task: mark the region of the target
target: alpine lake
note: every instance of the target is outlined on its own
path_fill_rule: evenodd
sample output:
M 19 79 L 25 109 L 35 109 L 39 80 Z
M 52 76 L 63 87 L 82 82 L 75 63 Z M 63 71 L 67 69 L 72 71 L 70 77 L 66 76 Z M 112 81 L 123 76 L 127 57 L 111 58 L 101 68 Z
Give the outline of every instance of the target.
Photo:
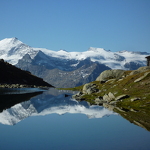
M 150 150 L 150 125 L 145 126 L 126 119 L 118 113 L 109 110 L 101 106 L 95 105 L 90 105 L 85 101 L 78 102 L 74 99 L 72 99 L 72 95 L 77 92 L 69 91 L 59 90 L 52 88 L 48 90 L 41 89 L 35 88 L 24 88 L 20 89 L 0 89 L 0 150 Z

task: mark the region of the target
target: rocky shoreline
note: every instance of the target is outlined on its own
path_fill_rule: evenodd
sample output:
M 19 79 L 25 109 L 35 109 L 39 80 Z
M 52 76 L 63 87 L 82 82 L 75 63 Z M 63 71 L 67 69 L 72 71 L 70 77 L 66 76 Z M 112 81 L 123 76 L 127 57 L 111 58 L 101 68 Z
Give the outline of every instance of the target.
M 47 89 L 51 87 L 45 86 L 39 86 L 33 85 L 19 84 L 0 84 L 0 88 L 43 88 Z
M 146 129 L 146 130 L 150 131 L 150 99 L 150 67 L 145 66 L 133 71 L 115 70 L 107 70 L 101 73 L 97 80 L 86 84 L 81 87 L 80 88 L 80 92 L 79 92 L 71 97 L 79 101 L 86 101 L 91 105 L 99 105 L 104 107 L 110 110 L 118 113 L 123 117 L 128 120 L 132 123 Z
M 132 94 L 131 89 L 133 92 L 132 86 L 137 88 L 141 86 L 141 85 L 146 88 L 148 89 L 150 85 L 150 67 L 144 66 L 146 67 L 141 67 L 137 70 L 132 71 L 118 70 L 107 70 L 101 73 L 99 77 L 97 78 L 95 82 L 88 83 L 84 85 L 80 92 L 79 92 L 75 95 L 74 95 L 71 97 L 79 101 L 85 100 L 90 102 L 92 104 L 101 105 L 106 106 L 106 104 L 115 106 L 120 102 L 121 102 L 125 99 L 132 103 L 136 101 L 139 101 L 143 99 L 145 99 L 148 97 L 143 97 L 143 92 L 137 94 L 135 93 Z M 144 95 L 150 96 L 149 92 L 145 91 Z
M 93 101 L 93 104 L 100 105 L 105 105 L 106 103 L 110 105 L 117 105 L 115 104 L 119 101 L 123 101 L 121 100 L 129 97 L 130 97 L 129 95 L 125 94 L 120 95 L 116 97 L 114 96 L 116 95 L 110 92 L 109 93 L 102 96 L 100 96 L 96 97 Z M 96 84 L 92 83 L 87 83 L 89 84 L 85 84 L 83 87 L 83 91 L 81 93 L 81 91 L 75 95 L 74 95 L 71 97 L 79 101 L 86 100 L 86 98 L 84 97 L 87 93 L 88 95 L 92 94 L 90 95 L 97 93 L 97 94 L 101 92 L 101 91 L 96 88 L 97 87 Z M 139 99 L 137 98 L 133 99 L 135 100 Z

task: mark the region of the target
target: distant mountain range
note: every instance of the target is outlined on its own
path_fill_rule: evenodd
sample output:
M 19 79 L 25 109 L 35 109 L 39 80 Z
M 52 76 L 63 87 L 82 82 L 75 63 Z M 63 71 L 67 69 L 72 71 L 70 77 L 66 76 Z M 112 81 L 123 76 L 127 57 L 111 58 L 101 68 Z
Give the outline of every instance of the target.
M 142 66 L 146 66 L 146 61 L 145 57 L 150 55 L 150 53 L 144 52 L 133 52 L 127 51 L 111 52 L 110 50 L 106 50 L 102 48 L 97 48 L 89 47 L 88 51 L 82 52 L 68 52 L 64 50 L 54 51 L 42 48 L 34 48 L 27 45 L 23 43 L 16 38 L 7 38 L 0 41 L 0 57 L 6 61 L 22 69 L 29 71 L 33 74 L 44 79 L 47 82 L 51 84 L 56 87 L 72 87 L 84 84 L 88 82 L 94 81 L 101 72 L 105 70 L 111 69 L 115 69 L 134 70 Z

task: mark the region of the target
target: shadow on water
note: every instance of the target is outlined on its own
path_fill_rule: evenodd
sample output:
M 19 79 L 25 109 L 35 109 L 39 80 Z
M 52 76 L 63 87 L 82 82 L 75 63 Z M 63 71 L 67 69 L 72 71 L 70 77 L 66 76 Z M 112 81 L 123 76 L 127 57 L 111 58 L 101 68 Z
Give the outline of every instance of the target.
M 115 107 L 111 105 L 106 105 L 105 107 L 112 111 L 113 111 L 119 114 L 124 118 L 129 121 L 129 122 L 141 127 L 149 131 L 150 131 L 150 109 L 139 108 L 139 110 L 136 110 L 132 108 L 129 109 L 120 107 Z
M 0 112 L 2 112 L 2 111 L 11 107 L 19 103 L 30 100 L 31 98 L 43 93 L 43 91 L 32 91 L 28 89 L 27 91 L 27 88 L 25 93 L 25 90 L 22 90 L 22 93 L 20 90 L 14 89 L 13 90 L 9 89 L 4 89 L 2 90 L 1 88 L 0 93 Z M 29 94 L 28 92 L 29 90 Z M 18 95 L 17 93 L 18 91 Z
M 147 110 L 138 111 L 134 110 L 127 110 L 124 112 L 121 111 L 117 109 L 113 110 L 118 113 L 124 118 L 131 122 L 131 123 L 135 123 L 134 124 L 139 126 L 149 131 L 150 131 L 150 113 L 148 112 L 147 111 Z

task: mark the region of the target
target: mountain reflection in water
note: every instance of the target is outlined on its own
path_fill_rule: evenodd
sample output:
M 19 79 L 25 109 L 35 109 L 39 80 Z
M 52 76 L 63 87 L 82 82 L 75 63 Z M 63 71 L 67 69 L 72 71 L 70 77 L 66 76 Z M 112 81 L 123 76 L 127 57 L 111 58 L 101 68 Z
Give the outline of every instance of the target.
M 63 91 L 54 89 L 50 89 L 41 93 L 38 92 L 22 94 L 19 91 L 19 94 L 15 94 L 7 95 L 8 100 L 5 98 L 5 101 L 15 102 L 11 108 L 4 110 L 0 113 L 0 132 L 1 134 L 0 139 L 1 143 L 0 145 L 0 149 L 5 150 L 15 149 L 16 150 L 40 150 L 42 149 L 47 150 L 51 149 L 58 150 L 78 150 L 82 149 L 93 150 L 103 149 L 112 150 L 112 149 L 119 150 L 142 150 L 148 150 L 150 146 L 149 140 L 150 136 L 149 132 L 140 127 L 135 125 L 123 118 L 125 116 L 132 115 L 132 119 L 134 114 L 139 112 L 130 112 L 132 113 L 122 111 L 122 117 L 115 112 L 109 110 L 101 106 L 96 106 L 98 105 L 90 106 L 86 101 L 79 102 L 71 98 L 71 95 L 76 93 L 69 91 Z M 1 98 L 5 96 L 0 95 L 0 102 L 4 101 L 4 99 Z M 97 119 L 89 119 L 91 118 L 99 118 Z M 104 116 L 110 116 L 108 117 L 102 117 Z M 139 123 L 142 123 L 141 119 Z
M 71 98 L 71 95 L 75 93 L 76 92 L 58 90 L 51 88 L 51 89 L 47 91 L 42 94 L 42 92 L 31 93 L 21 94 L 1 95 L 0 94 L 1 103 L 4 105 L 1 105 L 0 110 L 3 111 L 0 115 L 0 123 L 9 125 L 13 125 L 30 116 L 37 116 L 50 114 L 55 113 L 61 115 L 67 113 L 77 113 L 84 114 L 88 116 L 88 118 L 101 118 L 104 116 L 108 116 L 112 114 L 117 114 L 107 109 L 100 106 L 91 106 L 86 102 L 85 101 L 79 102 Z M 12 108 L 5 110 L 2 109 L 10 107 Z

